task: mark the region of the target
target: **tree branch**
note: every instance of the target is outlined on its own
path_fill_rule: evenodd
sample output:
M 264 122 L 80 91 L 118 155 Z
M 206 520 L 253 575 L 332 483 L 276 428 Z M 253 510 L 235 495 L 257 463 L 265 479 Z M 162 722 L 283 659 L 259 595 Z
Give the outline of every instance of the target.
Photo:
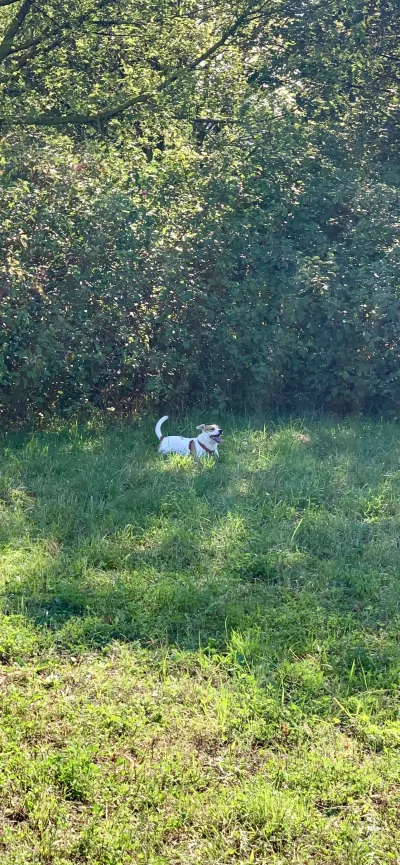
M 20 56 L 16 58 L 14 63 L 13 70 L 18 70 L 23 68 L 32 60 L 37 56 L 38 52 L 38 46 L 34 46 L 27 50 L 25 55 Z M 49 43 L 46 47 L 46 53 L 48 53 L 55 48 L 60 47 L 61 42 L 61 38 L 59 35 L 56 39 Z
M 3 7 L 14 4 L 15 3 L 19 1 L 17 0 L 0 0 L 0 7 Z
M 15 36 L 24 23 L 25 19 L 29 12 L 34 0 L 24 0 L 19 10 L 13 19 L 5 34 L 0 46 L 0 63 L 9 55 L 12 49 Z
M 82 25 L 93 14 L 97 13 L 113 0 L 103 0 L 98 5 L 87 12 L 70 21 L 52 28 L 50 27 L 45 28 L 40 35 L 23 43 L 16 46 L 12 46 L 8 54 L 13 55 L 37 46 L 46 39 L 62 34 L 60 32 L 71 30 Z
M 0 118 L 0 122 L 21 125 L 61 127 L 68 125 L 88 125 L 105 122 L 122 114 L 129 109 L 141 103 L 148 102 L 159 93 L 165 90 L 188 73 L 193 71 L 215 54 L 239 29 L 242 25 L 246 23 L 254 9 L 263 5 L 257 0 L 253 0 L 246 9 L 211 47 L 190 63 L 183 68 L 174 70 L 170 75 L 153 90 L 143 92 L 115 106 L 110 106 L 93 113 L 72 113 L 61 115 L 54 114 L 30 115 L 14 118 Z

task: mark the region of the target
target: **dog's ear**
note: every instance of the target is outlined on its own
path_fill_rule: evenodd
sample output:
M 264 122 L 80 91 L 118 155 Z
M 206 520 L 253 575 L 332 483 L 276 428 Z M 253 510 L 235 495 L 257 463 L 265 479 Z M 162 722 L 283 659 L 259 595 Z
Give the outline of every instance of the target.
M 201 424 L 195 428 L 198 430 L 204 431 L 206 425 L 205 424 Z

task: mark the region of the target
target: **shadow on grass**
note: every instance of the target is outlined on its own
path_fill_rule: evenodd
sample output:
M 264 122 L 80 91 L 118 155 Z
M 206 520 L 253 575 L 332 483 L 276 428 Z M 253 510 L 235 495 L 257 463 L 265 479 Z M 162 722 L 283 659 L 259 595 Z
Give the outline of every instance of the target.
M 107 645 L 114 640 L 139 641 L 145 645 L 175 644 L 187 650 L 235 651 L 245 664 L 257 667 L 266 678 L 289 658 L 330 670 L 345 692 L 396 687 L 400 663 L 398 643 L 399 609 L 399 436 L 395 425 L 354 422 L 341 424 L 326 420 L 270 426 L 232 422 L 219 463 L 174 457 L 164 462 L 156 455 L 152 428 L 65 429 L 60 432 L 4 438 L 0 486 L 2 603 L 4 615 L 22 614 L 35 630 L 62 650 L 80 650 Z

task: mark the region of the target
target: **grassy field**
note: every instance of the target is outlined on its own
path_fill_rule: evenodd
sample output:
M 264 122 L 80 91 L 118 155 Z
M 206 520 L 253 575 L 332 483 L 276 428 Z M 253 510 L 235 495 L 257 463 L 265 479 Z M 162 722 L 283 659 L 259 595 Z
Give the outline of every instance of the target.
M 0 636 L 0 862 L 8 865 L 86 863 L 90 865 L 260 863 L 271 865 L 370 865 L 400 863 L 400 723 L 399 719 L 400 621 L 400 429 L 394 424 L 329 420 L 268 423 L 224 420 L 225 439 L 219 462 L 157 457 L 152 424 L 105 427 L 72 427 L 30 435 L 3 435 L 0 486 L 1 603 Z

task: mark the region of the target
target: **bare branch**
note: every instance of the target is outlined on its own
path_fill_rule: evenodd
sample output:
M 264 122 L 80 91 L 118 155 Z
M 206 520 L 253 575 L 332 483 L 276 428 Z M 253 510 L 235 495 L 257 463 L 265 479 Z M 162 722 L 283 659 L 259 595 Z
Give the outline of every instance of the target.
M 4 7 L 6 6 L 15 4 L 19 0 L 0 0 L 0 7 Z

